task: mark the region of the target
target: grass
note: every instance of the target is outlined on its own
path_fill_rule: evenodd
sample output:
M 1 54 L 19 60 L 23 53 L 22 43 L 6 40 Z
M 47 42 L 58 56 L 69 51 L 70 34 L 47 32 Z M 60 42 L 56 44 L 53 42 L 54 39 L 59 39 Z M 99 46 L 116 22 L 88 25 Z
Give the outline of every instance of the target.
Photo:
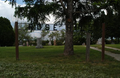
M 44 48 L 38 49 L 37 50 L 34 46 L 32 47 L 19 47 L 19 50 L 20 60 L 18 61 L 15 60 L 15 47 L 0 47 L 0 78 L 120 78 L 120 62 L 119 62 L 108 56 L 105 56 L 105 60 L 103 61 L 101 61 L 101 53 L 99 52 L 94 50 L 90 50 L 90 58 L 89 62 L 86 62 L 85 59 L 85 54 L 86 50 L 84 46 L 74 46 L 74 49 L 75 55 L 69 56 L 63 56 L 64 46 L 45 46 Z
M 107 48 L 105 48 L 105 50 L 116 54 L 120 54 L 120 51 Z
M 117 48 L 120 49 L 120 44 L 106 44 L 106 46 L 111 47 Z
M 120 54 L 120 51 L 111 49 L 109 48 L 105 48 L 105 51 L 111 52 L 116 54 Z M 107 46 L 116 48 L 120 49 L 120 44 L 107 44 L 104 46 Z M 90 45 L 97 48 L 102 49 L 102 45 Z

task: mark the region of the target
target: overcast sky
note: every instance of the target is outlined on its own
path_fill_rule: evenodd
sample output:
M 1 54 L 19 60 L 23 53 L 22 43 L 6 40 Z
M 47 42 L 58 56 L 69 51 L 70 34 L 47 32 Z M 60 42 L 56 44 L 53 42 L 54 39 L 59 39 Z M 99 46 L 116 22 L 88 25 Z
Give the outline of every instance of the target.
M 0 16 L 4 17 L 10 20 L 10 21 L 13 27 L 14 25 L 14 23 L 16 19 L 14 16 L 14 14 L 15 8 L 10 5 L 8 1 L 6 3 L 5 0 L 0 0 Z M 25 4 L 23 3 L 22 0 L 17 0 L 17 3 L 21 5 Z M 21 20 L 20 19 L 20 21 L 21 21 Z
M 17 19 L 19 18 L 15 18 L 14 15 L 15 8 L 13 7 L 9 4 L 8 5 L 9 1 L 8 3 L 9 0 L 6 2 L 4 1 L 6 0 L 0 0 L 0 16 L 4 17 L 10 20 L 11 23 L 14 28 L 14 22 L 16 21 L 21 22 L 25 22 L 26 20 L 27 19 L 23 20 L 18 19 L 20 20 Z M 50 15 L 51 19 L 50 17 L 50 21 L 46 22 L 52 24 L 53 24 L 55 19 L 54 19 L 52 15 Z M 23 1 L 24 0 L 17 0 L 17 4 L 20 5 L 25 5 Z M 46 0 L 49 1 L 53 1 L 51 0 Z
M 17 18 L 14 17 L 14 14 L 15 8 L 10 5 L 8 1 L 6 3 L 5 0 L 0 0 L 0 16 L 4 17 L 10 20 L 11 23 L 14 28 L 14 23 L 15 21 L 22 22 L 26 22 L 28 20 L 25 19 L 21 20 Z M 21 6 L 25 5 L 23 1 L 24 0 L 17 0 L 17 5 L 21 5 Z M 54 23 L 54 19 L 52 15 L 49 16 L 51 17 L 50 21 L 46 22 L 49 23 Z
M 12 20 L 14 12 L 14 8 L 10 7 L 12 6 L 8 4 L 8 2 L 5 3 L 4 1 L 0 0 L 0 16 L 4 17 L 8 19 L 12 22 Z
M 22 22 L 26 22 L 27 20 L 26 19 L 22 20 L 19 19 L 14 17 L 14 14 L 15 8 L 10 5 L 8 1 L 6 3 L 5 0 L 0 0 L 0 18 L 1 16 L 6 18 L 10 20 L 12 26 L 14 27 L 15 20 L 16 21 L 17 21 L 21 23 Z M 49 24 L 54 24 L 54 20 L 55 20 L 52 15 L 49 16 L 51 17 L 50 20 L 51 21 L 45 22 Z M 35 32 L 31 34 L 33 36 L 40 37 L 40 33 L 38 33 L 38 31 Z M 23 1 L 22 3 L 23 0 L 17 0 L 17 4 L 20 5 L 24 5 Z M 50 1 L 51 0 L 49 0 L 49 1 Z M 63 28 L 62 27 L 62 29 L 63 29 Z

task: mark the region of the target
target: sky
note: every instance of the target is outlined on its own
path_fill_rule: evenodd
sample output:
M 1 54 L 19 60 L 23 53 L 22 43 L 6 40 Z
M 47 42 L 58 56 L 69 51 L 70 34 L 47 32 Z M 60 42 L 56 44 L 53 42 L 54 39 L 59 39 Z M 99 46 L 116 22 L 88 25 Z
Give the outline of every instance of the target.
M 12 27 L 14 27 L 14 23 L 17 19 L 18 21 L 18 19 L 14 17 L 14 15 L 15 7 L 13 6 L 12 8 L 12 4 L 11 6 L 8 1 L 6 3 L 5 0 L 0 0 L 0 16 L 4 17 L 10 20 Z M 23 5 L 25 4 L 21 1 L 23 0 L 17 0 L 17 2 L 19 5 Z M 22 21 L 24 20 L 19 20 Z
M 1 16 L 6 18 L 10 20 L 12 26 L 14 29 L 14 25 L 15 21 L 18 21 L 18 23 L 24 22 L 22 23 L 27 22 L 27 19 L 23 19 L 23 20 L 16 18 L 14 16 L 15 7 L 12 7 L 12 5 L 10 5 L 8 1 L 6 3 L 5 0 L 0 0 L 0 18 Z M 34 32 L 30 34 L 34 37 L 40 37 L 40 32 L 42 31 L 34 31 Z M 50 21 L 45 22 L 48 24 L 54 24 L 55 19 L 51 14 L 50 16 Z M 21 0 L 17 0 L 17 5 L 21 5 L 21 6 L 25 5 L 23 1 Z M 52 0 L 48 0 L 50 1 Z
M 14 15 L 15 7 L 13 6 L 12 8 L 12 4 L 11 6 L 8 1 L 6 3 L 5 0 L 0 0 L 0 16 L 4 17 L 10 20 L 12 27 L 14 27 L 15 20 L 16 21 L 17 21 L 21 23 L 21 22 L 25 22 L 28 20 L 26 19 L 22 19 L 22 20 L 14 17 Z M 51 14 L 50 17 L 50 21 L 45 22 L 48 23 L 53 24 L 55 19 L 54 18 Z M 25 5 L 23 1 L 24 0 L 17 0 L 17 5 L 25 6 L 23 5 Z
M 4 17 L 10 20 L 11 24 L 13 20 L 13 17 L 15 9 L 13 8 L 12 7 L 12 6 L 8 4 L 8 2 L 5 3 L 4 1 L 0 0 L 0 16 Z
M 23 0 L 17 0 L 16 4 L 17 3 L 20 4 L 24 4 Z

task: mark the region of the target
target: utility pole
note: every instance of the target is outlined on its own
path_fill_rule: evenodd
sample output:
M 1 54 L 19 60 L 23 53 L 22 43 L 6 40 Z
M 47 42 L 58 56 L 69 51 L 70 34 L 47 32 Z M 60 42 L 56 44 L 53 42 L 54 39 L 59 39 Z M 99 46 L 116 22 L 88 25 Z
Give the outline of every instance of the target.
M 90 48 L 90 34 L 91 33 L 87 32 L 86 41 L 86 59 L 87 63 L 89 60 Z
M 16 60 L 19 60 L 19 54 L 18 41 L 18 22 L 15 22 L 15 41 L 16 53 Z
M 104 61 L 105 49 L 105 23 L 103 23 L 102 26 L 102 61 Z

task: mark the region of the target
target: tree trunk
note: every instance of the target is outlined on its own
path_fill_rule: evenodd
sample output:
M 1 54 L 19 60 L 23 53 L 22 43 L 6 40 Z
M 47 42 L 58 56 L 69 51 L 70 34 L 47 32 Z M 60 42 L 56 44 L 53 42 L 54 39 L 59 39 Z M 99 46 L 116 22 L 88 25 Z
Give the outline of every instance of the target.
M 116 43 L 119 44 L 119 37 L 116 37 Z
M 64 55 L 73 55 L 74 54 L 73 47 L 73 0 L 67 0 L 67 6 L 66 19 L 66 35 L 65 42 Z
M 87 63 L 89 60 L 90 48 L 90 34 L 91 33 L 87 32 L 86 41 L 86 59 Z
M 113 44 L 114 43 L 113 38 L 112 36 L 111 38 L 111 44 Z
M 119 43 L 119 36 L 118 38 L 118 45 Z

